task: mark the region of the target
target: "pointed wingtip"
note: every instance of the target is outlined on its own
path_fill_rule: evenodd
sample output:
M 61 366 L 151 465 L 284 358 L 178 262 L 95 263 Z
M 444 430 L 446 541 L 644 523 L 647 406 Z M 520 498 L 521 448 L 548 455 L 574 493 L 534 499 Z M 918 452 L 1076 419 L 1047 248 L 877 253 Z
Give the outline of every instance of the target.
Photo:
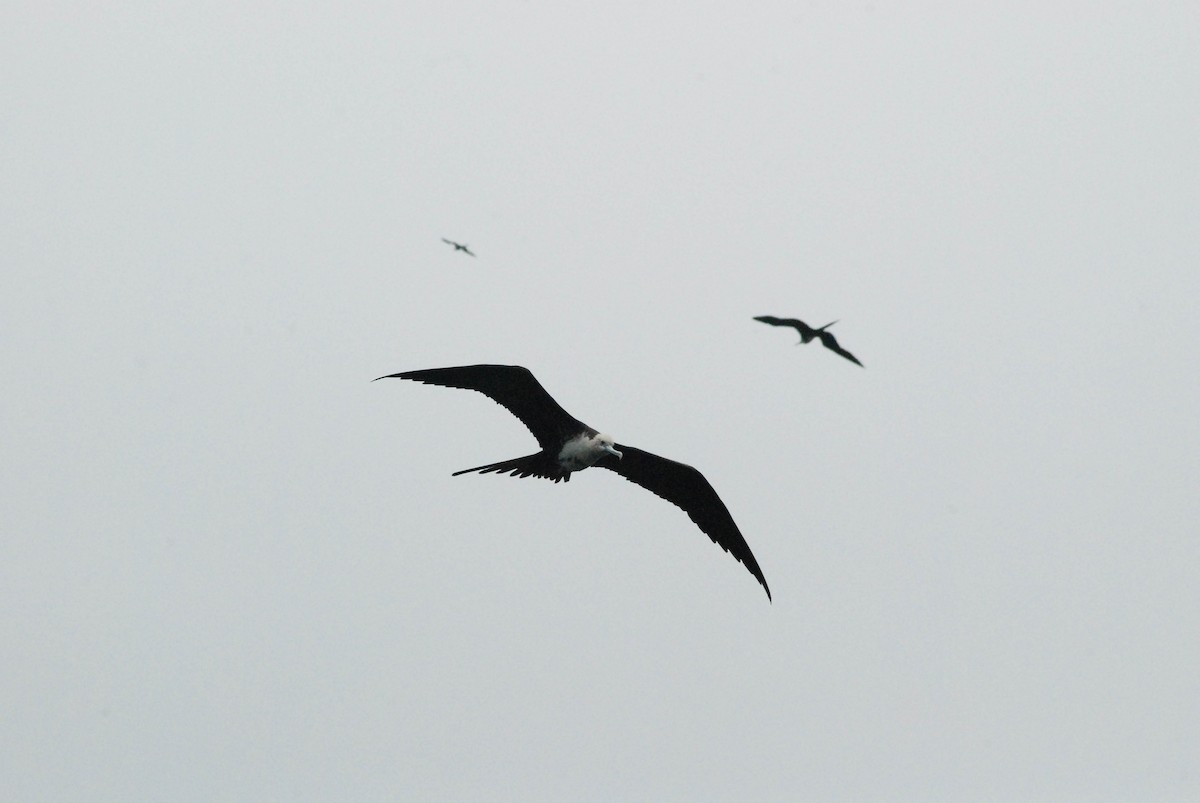
M 773 604 L 773 599 L 771 591 L 763 573 L 755 561 L 754 569 L 751 569 L 751 573 L 758 581 L 763 588 L 768 598 L 768 601 Z M 748 566 L 746 567 L 749 569 L 752 567 Z
M 759 582 L 767 596 L 769 602 L 773 604 L 773 597 L 765 576 L 749 548 L 747 543 L 747 555 L 740 557 L 734 555 L 735 559 Z M 732 555 L 734 554 L 728 547 L 721 545 L 724 550 Z

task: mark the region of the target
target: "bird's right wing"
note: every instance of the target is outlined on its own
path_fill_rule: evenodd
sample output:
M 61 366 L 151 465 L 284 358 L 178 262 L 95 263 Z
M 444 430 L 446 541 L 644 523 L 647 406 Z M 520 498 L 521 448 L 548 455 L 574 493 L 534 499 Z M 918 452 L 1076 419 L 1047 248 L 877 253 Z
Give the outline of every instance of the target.
M 793 325 L 799 321 L 782 319 L 774 316 L 765 315 L 763 316 L 755 316 L 753 319 L 774 326 L 789 325 Z
M 812 328 L 804 322 L 798 319 L 785 319 L 772 316 L 757 316 L 753 319 L 770 325 L 791 327 L 795 329 L 803 335 L 813 332 Z
M 633 447 L 617 444 L 615 448 L 622 453 L 621 459 L 609 454 L 594 465 L 611 470 L 681 508 L 704 533 L 741 563 L 761 583 L 770 600 L 771 593 L 764 576 L 748 545 L 728 510 L 706 478 L 695 468 Z
M 544 449 L 559 447 L 564 440 L 586 429 L 586 425 L 571 416 L 553 399 L 528 369 L 518 366 L 492 365 L 474 365 L 402 372 L 378 378 L 402 378 L 435 385 L 473 390 L 482 393 L 503 406 L 524 423 Z

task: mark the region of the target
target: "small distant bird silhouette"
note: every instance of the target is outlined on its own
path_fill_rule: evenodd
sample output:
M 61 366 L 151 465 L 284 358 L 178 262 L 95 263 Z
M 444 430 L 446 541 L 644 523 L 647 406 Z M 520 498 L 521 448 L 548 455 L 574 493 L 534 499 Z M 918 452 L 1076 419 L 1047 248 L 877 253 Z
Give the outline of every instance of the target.
M 799 332 L 801 339 L 796 345 L 810 343 L 814 338 L 818 338 L 826 348 L 861 366 L 863 365 L 853 354 L 839 346 L 837 341 L 833 334 L 827 331 L 828 327 L 838 322 L 836 320 L 818 328 L 814 328 L 797 319 L 784 319 L 771 316 L 757 316 L 753 319 L 774 326 L 787 326 L 795 328 Z
M 442 237 L 442 241 L 453 246 L 456 251 L 461 251 L 473 257 L 477 256 L 472 252 L 471 252 L 466 244 L 461 244 Z

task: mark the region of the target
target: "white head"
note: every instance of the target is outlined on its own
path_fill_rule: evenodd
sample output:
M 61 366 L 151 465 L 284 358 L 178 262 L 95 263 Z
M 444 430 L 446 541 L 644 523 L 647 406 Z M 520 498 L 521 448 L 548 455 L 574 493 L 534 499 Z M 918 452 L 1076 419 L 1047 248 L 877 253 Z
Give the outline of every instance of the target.
M 616 456 L 619 460 L 623 454 L 615 448 L 615 440 L 609 435 L 601 433 L 594 436 L 593 441 L 594 446 L 602 452 L 606 452 Z M 597 460 L 604 455 L 599 454 Z
M 593 465 L 608 454 L 614 455 L 618 458 L 622 458 L 622 453 L 615 448 L 615 441 L 610 435 L 598 434 L 590 436 L 582 434 L 564 444 L 558 456 L 559 465 L 569 471 L 576 471 Z

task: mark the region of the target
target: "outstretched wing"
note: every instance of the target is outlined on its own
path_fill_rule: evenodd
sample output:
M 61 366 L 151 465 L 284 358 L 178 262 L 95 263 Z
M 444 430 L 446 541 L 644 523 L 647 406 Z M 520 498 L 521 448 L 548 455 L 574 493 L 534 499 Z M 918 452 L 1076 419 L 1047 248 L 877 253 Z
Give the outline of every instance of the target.
M 443 242 L 451 245 L 456 247 L 457 249 L 458 243 L 443 237 L 444 238 L 441 238 Z
M 861 366 L 863 365 L 854 355 L 840 346 L 832 333 L 825 331 L 820 331 L 819 336 L 823 345 L 830 350 Z
M 774 326 L 785 326 L 794 328 L 803 335 L 811 334 L 814 330 L 803 321 L 796 319 L 785 319 L 772 316 L 755 316 L 753 319 Z
M 771 593 L 764 576 L 751 550 L 726 507 L 705 477 L 693 467 L 649 453 L 633 447 L 618 444 L 614 447 L 624 455 L 620 459 L 608 454 L 594 465 L 611 470 L 681 508 L 704 533 L 741 563 L 761 583 L 770 600 Z
M 381 377 L 407 379 L 435 385 L 473 390 L 482 393 L 503 406 L 525 424 L 543 449 L 554 449 L 556 453 L 564 441 L 588 429 L 586 425 L 569 415 L 547 392 L 528 369 L 518 366 L 494 365 L 473 365 L 403 372 Z

